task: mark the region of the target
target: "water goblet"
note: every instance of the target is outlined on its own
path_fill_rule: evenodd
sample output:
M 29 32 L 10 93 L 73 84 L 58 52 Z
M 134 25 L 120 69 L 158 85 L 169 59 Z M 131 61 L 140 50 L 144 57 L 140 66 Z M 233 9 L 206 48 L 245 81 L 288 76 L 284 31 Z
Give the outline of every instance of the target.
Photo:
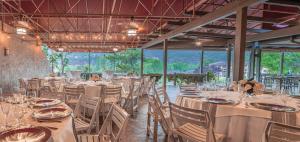
M 17 124 L 18 129 L 21 125 L 21 120 L 26 113 L 26 109 L 24 107 L 15 105 L 14 112 L 15 117 L 16 115 L 17 123 Z
M 1 110 L 5 117 L 5 128 L 8 128 L 8 115 L 10 111 L 10 109 L 12 105 L 8 103 L 2 103 L 4 102 L 0 103 L 1 107 Z

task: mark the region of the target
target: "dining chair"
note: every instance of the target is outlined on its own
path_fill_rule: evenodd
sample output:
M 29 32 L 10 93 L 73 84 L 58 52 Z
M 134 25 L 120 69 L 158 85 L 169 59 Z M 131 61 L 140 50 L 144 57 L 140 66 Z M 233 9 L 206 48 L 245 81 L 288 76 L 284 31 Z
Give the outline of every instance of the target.
M 18 78 L 19 84 L 19 88 L 23 88 L 26 89 L 27 87 L 26 83 L 24 79 L 25 78 L 20 78 L 19 80 Z
M 36 79 L 32 79 L 28 80 L 27 88 L 26 91 L 27 95 L 31 96 L 38 97 L 39 93 L 39 81 Z
M 141 80 L 142 82 L 141 87 L 142 85 L 142 95 L 146 95 L 147 93 L 147 91 L 149 87 L 148 87 L 150 84 L 150 80 L 151 82 L 150 77 L 151 76 L 143 76 Z
M 192 109 L 179 106 L 175 104 L 171 103 L 169 103 L 171 115 L 171 119 L 173 123 L 173 127 L 171 128 L 168 140 L 169 141 L 172 136 L 177 139 L 181 142 L 185 139 L 190 141 L 201 142 L 219 142 L 223 140 L 224 136 L 220 134 L 215 134 L 213 128 L 208 112 L 201 110 Z M 177 136 L 177 138 L 175 137 L 173 136 Z
M 84 86 L 80 85 L 76 86 L 69 85 L 65 85 L 63 91 L 64 99 L 65 103 L 71 107 L 77 106 L 75 105 L 78 104 L 80 95 L 83 94 L 85 94 Z
M 153 88 L 154 85 L 155 87 L 155 80 L 156 80 L 154 76 L 151 80 L 149 77 L 149 80 L 147 84 L 147 86 L 145 86 L 143 94 L 148 95 L 150 94 Z
M 139 104 L 139 98 L 142 94 L 142 90 L 141 83 L 139 79 L 132 79 L 134 78 L 130 79 L 129 92 L 123 95 L 122 97 L 124 100 L 123 108 L 128 111 L 130 115 L 134 115 L 134 112 L 137 111 Z
M 74 122 L 75 120 L 75 129 L 77 133 L 84 132 L 90 133 L 93 128 L 99 129 L 99 111 L 101 103 L 101 97 L 90 97 L 83 94 L 79 96 L 79 101 L 76 106 L 74 111 L 75 117 Z
M 285 124 L 275 122 L 271 121 L 270 121 L 267 126 L 265 133 L 266 142 L 299 142 L 300 140 L 300 127 L 298 126 L 285 125 Z
M 98 134 L 96 135 L 92 135 L 86 134 L 78 135 L 78 138 L 79 142 L 122 142 L 122 138 L 124 134 L 124 132 L 128 124 L 129 116 L 129 114 L 119 106 L 115 104 L 114 103 L 111 107 L 109 112 Z
M 114 103 L 118 105 L 121 105 L 121 97 L 122 87 L 118 85 L 104 85 L 102 84 L 100 85 L 101 87 L 100 95 L 103 99 L 103 106 L 100 111 L 102 115 L 103 120 L 104 120 L 106 115 L 109 111 L 111 105 Z
M 170 126 L 171 126 L 170 121 L 169 112 L 165 112 L 162 107 L 161 108 L 157 99 L 154 95 L 148 95 L 148 104 L 147 121 L 147 136 L 153 135 L 153 141 L 156 142 L 158 141 L 158 124 L 159 122 L 166 136 L 168 135 Z M 153 130 L 151 130 L 151 117 L 153 121 Z
M 179 87 L 180 89 L 180 93 L 185 94 L 186 93 L 191 94 L 195 94 L 199 93 L 199 92 L 198 88 L 196 84 L 193 83 L 191 84 L 180 85 Z
M 168 104 L 170 101 L 170 99 L 167 93 L 168 92 L 165 92 L 162 86 L 156 87 L 154 85 L 154 89 L 153 87 L 154 94 L 158 100 L 160 106 L 164 107 L 169 108 Z

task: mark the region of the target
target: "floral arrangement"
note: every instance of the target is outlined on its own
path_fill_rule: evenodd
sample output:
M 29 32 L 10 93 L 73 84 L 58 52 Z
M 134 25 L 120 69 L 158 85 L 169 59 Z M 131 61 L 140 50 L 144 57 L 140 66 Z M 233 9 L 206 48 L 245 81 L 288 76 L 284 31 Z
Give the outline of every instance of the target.
M 90 80 L 95 81 L 100 81 L 100 79 L 99 75 L 92 75 L 90 79 Z
M 258 91 L 262 91 L 264 89 L 264 85 L 263 84 L 256 81 L 252 78 L 253 79 L 245 80 L 241 80 L 238 82 L 241 86 L 244 92 L 246 92 L 248 94 L 257 94 Z

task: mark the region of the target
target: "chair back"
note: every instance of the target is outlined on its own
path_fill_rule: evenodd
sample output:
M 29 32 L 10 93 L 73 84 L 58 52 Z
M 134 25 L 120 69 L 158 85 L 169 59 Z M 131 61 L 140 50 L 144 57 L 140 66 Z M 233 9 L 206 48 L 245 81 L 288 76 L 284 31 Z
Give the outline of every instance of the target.
M 187 85 L 182 85 L 178 88 L 180 88 L 180 92 L 183 93 L 187 93 L 194 92 L 198 90 L 198 88 L 196 84 L 185 84 Z
M 74 87 L 76 86 L 70 86 L 66 85 L 66 87 L 65 85 L 63 90 L 65 91 L 63 91 L 65 96 L 65 102 L 68 103 L 68 99 L 71 98 L 73 98 L 78 99 L 80 95 L 83 95 L 81 94 L 85 95 L 85 93 L 84 86 L 81 86 L 81 85 Z
M 117 100 L 120 100 L 121 97 L 122 87 L 118 85 L 109 85 L 101 87 L 104 89 L 104 98 L 117 98 Z
M 207 135 L 206 140 L 215 142 L 216 140 L 213 130 L 213 126 L 209 116 L 209 113 L 205 111 L 201 110 L 192 109 L 179 106 L 175 104 L 169 102 L 170 109 L 171 119 L 173 123 L 175 128 L 177 128 L 187 123 L 188 123 L 200 126 L 206 129 L 207 129 Z
M 129 118 L 129 114 L 123 109 L 117 105 L 113 103 L 108 114 L 101 128 L 99 133 L 100 141 L 104 138 L 109 137 L 111 142 L 121 142 L 122 134 L 124 134 L 124 130 L 126 129 L 128 122 Z
M 300 140 L 300 127 L 293 126 L 287 125 L 280 123 L 270 121 L 268 124 L 265 132 L 266 142 L 299 142 Z
M 39 89 L 39 80 L 37 79 L 32 79 L 28 80 L 28 82 L 27 89 L 31 90 L 35 90 Z
M 154 87 L 154 93 L 155 95 L 158 100 L 160 106 L 161 106 L 166 103 L 170 102 L 170 100 L 167 94 L 164 90 L 163 87 L 156 87 L 158 88 Z
M 99 112 L 100 107 L 102 100 L 101 102 L 101 97 L 92 97 L 84 95 L 80 95 L 79 100 L 75 108 L 75 117 L 85 121 L 88 122 L 89 122 L 89 128 L 87 131 L 89 134 L 91 130 L 95 125 L 96 121 L 98 112 Z
M 167 116 L 164 114 L 168 112 L 164 112 L 163 109 L 162 111 L 163 107 L 160 107 L 158 100 L 156 99 L 154 95 L 149 95 L 148 98 L 149 103 L 151 110 L 150 109 L 151 113 L 156 113 L 159 117 L 161 120 L 160 122 L 164 132 L 167 134 L 169 131 L 169 129 L 171 125 L 169 121 L 167 120 L 165 116 Z
M 209 128 L 210 126 L 210 119 L 208 113 L 208 112 L 201 110 L 192 109 L 179 106 L 175 104 L 171 103 L 169 103 L 171 115 L 171 117 L 174 123 L 174 126 L 177 127 L 182 125 L 186 123 L 189 123 L 199 125 L 205 128 Z
M 51 88 L 53 92 L 57 92 L 59 88 L 61 81 L 59 80 L 54 79 L 50 79 L 49 81 L 48 79 L 49 85 Z
M 19 83 L 19 88 L 27 88 L 27 86 L 25 80 L 23 78 L 19 78 L 21 79 L 18 79 Z

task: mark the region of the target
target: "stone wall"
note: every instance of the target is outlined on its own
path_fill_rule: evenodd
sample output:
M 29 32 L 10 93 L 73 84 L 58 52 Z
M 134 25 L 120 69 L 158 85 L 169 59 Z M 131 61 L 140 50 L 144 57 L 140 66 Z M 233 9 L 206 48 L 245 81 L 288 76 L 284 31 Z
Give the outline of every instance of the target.
M 14 34 L 6 34 L 9 33 L 13 33 L 14 31 L 13 29 L 5 25 L 4 32 L 0 32 L 0 86 L 3 90 L 3 92 L 7 93 L 13 91 L 13 88 L 18 86 L 18 78 L 25 78 L 40 77 L 48 75 L 50 71 L 50 68 L 47 59 L 42 51 L 42 47 L 36 45 L 36 41 L 33 38 L 27 37 L 22 38 L 22 36 Z M 4 56 L 4 48 L 9 48 L 9 56 Z

